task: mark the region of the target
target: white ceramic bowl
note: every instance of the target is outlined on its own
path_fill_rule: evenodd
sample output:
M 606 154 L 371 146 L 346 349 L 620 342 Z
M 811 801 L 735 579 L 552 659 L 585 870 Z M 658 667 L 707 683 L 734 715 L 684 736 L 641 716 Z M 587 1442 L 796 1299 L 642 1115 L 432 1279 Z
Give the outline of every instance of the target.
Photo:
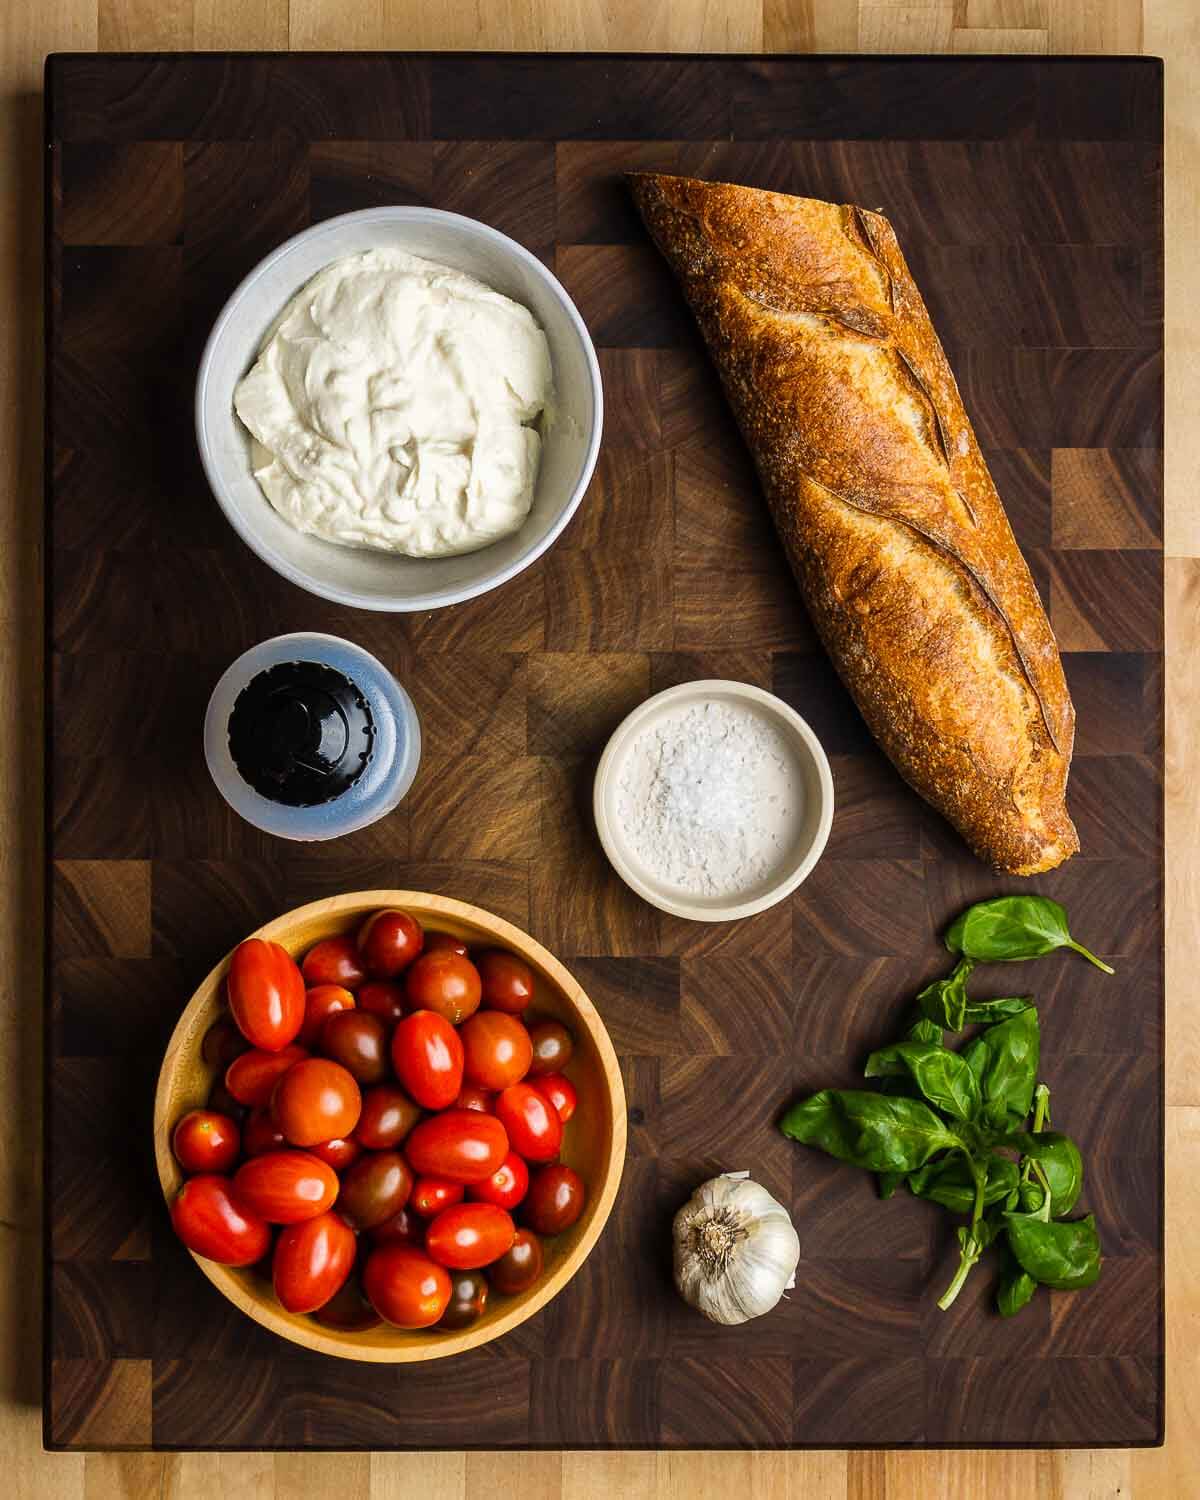
M 823 747 L 805 720 L 779 698 L 752 685 L 726 680 L 700 680 L 675 686 L 649 698 L 623 720 L 607 743 L 595 775 L 593 806 L 598 835 L 610 861 L 625 883 L 649 903 L 668 913 L 693 920 L 714 922 L 740 919 L 769 908 L 796 889 L 813 869 L 825 848 L 832 822 L 834 793 L 831 771 Z M 792 759 L 792 774 L 800 789 L 799 812 L 785 847 L 759 883 L 734 895 L 699 895 L 663 880 L 639 858 L 625 835 L 618 809 L 618 787 L 624 767 L 639 735 L 673 713 L 705 701 L 722 702 L 747 710 L 778 731 Z
M 593 472 L 601 437 L 603 406 L 599 367 L 592 341 L 574 304 L 553 274 L 522 245 L 484 224 L 456 214 L 418 206 L 394 206 L 354 212 L 322 222 L 288 240 L 266 258 L 239 285 L 218 317 L 200 362 L 194 411 L 199 451 L 212 492 L 241 538 L 270 566 L 303 589 L 340 603 L 380 611 L 425 610 L 461 602 L 502 584 L 524 569 L 552 544 L 578 507 Z M 519 531 L 473 553 L 438 559 L 411 559 L 374 550 L 345 547 L 298 532 L 271 507 L 251 471 L 249 434 L 233 411 L 234 388 L 253 363 L 267 330 L 297 291 L 333 260 L 378 248 L 397 248 L 464 271 L 529 308 L 546 333 L 553 365 L 556 415 L 546 432 L 533 508 Z

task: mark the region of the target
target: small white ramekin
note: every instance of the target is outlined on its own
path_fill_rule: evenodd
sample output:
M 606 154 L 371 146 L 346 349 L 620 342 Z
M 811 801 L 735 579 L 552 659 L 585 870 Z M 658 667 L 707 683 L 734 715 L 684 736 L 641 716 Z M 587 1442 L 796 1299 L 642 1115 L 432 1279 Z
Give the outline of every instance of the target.
M 697 921 L 718 922 L 744 918 L 771 907 L 795 890 L 812 871 L 824 850 L 832 824 L 834 791 L 829 763 L 819 740 L 804 719 L 779 698 L 750 684 L 726 680 L 701 680 L 674 686 L 647 699 L 622 721 L 606 745 L 595 775 L 593 802 L 595 824 L 607 857 L 626 884 L 650 904 L 670 914 Z M 617 791 L 621 770 L 640 733 L 665 716 L 695 703 L 715 700 L 750 709 L 782 733 L 792 749 L 803 787 L 804 813 L 793 847 L 778 865 L 767 883 L 740 898 L 692 895 L 660 880 L 635 856 L 624 837 L 617 809 Z

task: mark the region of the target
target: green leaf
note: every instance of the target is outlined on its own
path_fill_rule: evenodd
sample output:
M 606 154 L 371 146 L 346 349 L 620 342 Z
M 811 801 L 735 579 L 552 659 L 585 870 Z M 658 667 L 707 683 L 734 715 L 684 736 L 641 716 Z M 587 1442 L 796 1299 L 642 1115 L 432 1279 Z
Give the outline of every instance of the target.
M 1050 1217 L 1059 1218 L 1071 1211 L 1080 1195 L 1083 1179 L 1083 1166 L 1080 1152 L 1072 1140 L 1060 1132 L 1044 1131 L 1039 1133 L 1015 1132 L 1006 1137 L 1004 1144 L 1018 1151 L 1024 1159 L 1032 1159 L 1038 1163 L 1045 1175 L 1051 1191 Z M 1037 1186 L 1036 1201 L 1032 1206 L 1034 1211 L 1041 1206 L 1043 1195 L 1041 1188 Z M 1024 1193 L 1021 1207 L 1026 1207 Z
M 1038 1282 L 1056 1289 L 1075 1289 L 1091 1285 L 1099 1278 L 1101 1263 L 1101 1250 L 1092 1214 L 1081 1220 L 1044 1221 L 1036 1216 L 1011 1212 L 1004 1215 L 1010 1249 L 1022 1269 Z
M 877 1174 L 877 1182 L 879 1197 L 884 1200 L 888 1199 L 893 1196 L 905 1179 L 906 1174 L 900 1171 L 889 1171 Z
M 1034 1003 L 1031 997 L 1006 997 L 968 1003 L 964 1015 L 965 1023 L 991 1025 L 1003 1020 L 1016 1016 L 1033 1007 Z
M 943 1045 L 942 1027 L 935 1022 L 923 1017 L 914 1022 L 909 1028 L 903 1040 L 911 1042 L 923 1042 L 938 1046 Z
M 982 1114 L 984 1122 L 996 1129 L 1020 1129 L 1030 1112 L 1036 1080 L 1040 1046 L 1040 1032 L 1037 1010 L 1031 1007 L 1011 1018 L 988 1028 L 964 1048 L 961 1056 L 978 1081 L 983 1106 Z
M 823 1149 L 832 1156 L 876 1172 L 913 1171 L 939 1152 L 959 1145 L 959 1139 L 928 1106 L 919 1100 L 859 1090 L 824 1090 L 791 1106 L 779 1124 L 783 1133 L 793 1139 Z
M 908 1072 L 925 1098 L 943 1112 L 961 1120 L 971 1120 L 978 1112 L 981 1103 L 978 1083 L 974 1075 L 957 1053 L 929 1043 L 905 1042 L 875 1052 L 868 1060 L 865 1071 L 867 1077 L 877 1077 L 895 1073 L 898 1067 Z
M 1029 1303 L 1037 1291 L 1038 1282 L 1015 1263 L 1003 1276 L 997 1286 L 996 1301 L 999 1313 L 1004 1317 L 1012 1317 Z
M 971 1168 L 961 1152 L 955 1152 L 923 1167 L 908 1176 L 908 1185 L 914 1195 L 936 1203 L 955 1213 L 971 1214 L 974 1208 L 976 1189 Z M 1002 1201 L 1017 1189 L 1018 1171 L 1016 1164 L 1008 1158 L 994 1154 L 987 1158 L 987 1173 L 983 1201 L 985 1207 Z
M 923 1017 L 940 1028 L 956 1032 L 963 1030 L 968 1002 L 966 981 L 974 967 L 974 961 L 969 958 L 961 958 L 950 975 L 926 986 L 916 997 L 916 1003 Z
M 946 931 L 944 942 L 949 951 L 977 961 L 1017 961 L 1040 957 L 1063 947 L 1071 948 L 1109 974 L 1115 971 L 1070 936 L 1064 907 L 1049 898 L 1037 895 L 1019 895 L 996 898 L 976 904 L 966 909 Z

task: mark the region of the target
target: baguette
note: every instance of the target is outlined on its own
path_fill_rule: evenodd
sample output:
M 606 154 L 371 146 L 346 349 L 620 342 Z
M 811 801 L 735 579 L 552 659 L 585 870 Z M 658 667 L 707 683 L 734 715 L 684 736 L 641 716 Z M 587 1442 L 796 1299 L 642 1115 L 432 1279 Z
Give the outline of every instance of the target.
M 632 174 L 631 189 L 648 230 L 682 284 L 762 482 L 779 534 L 819 635 L 875 738 L 908 783 L 957 829 L 978 856 L 1003 872 L 1027 876 L 1055 867 L 1079 849 L 1064 798 L 1074 738 L 1074 714 L 1054 636 L 970 426 L 952 372 L 887 218 L 862 208 L 658 174 Z

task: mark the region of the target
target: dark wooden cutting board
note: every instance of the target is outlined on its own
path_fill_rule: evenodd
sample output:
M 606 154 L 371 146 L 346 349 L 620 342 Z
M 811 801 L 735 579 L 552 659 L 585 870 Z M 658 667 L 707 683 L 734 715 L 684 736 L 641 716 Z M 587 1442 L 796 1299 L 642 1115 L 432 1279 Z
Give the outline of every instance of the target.
M 47 1439 L 54 1446 L 414 1448 L 1146 1444 L 1162 1439 L 1162 65 L 1154 60 L 185 55 L 55 57 L 48 64 L 50 824 Z M 344 1364 L 282 1343 L 226 1305 L 171 1237 L 152 1166 L 150 1098 L 166 1037 L 194 985 L 227 948 L 264 920 L 316 896 L 388 885 L 464 897 L 519 923 L 566 960 L 601 1009 L 621 1058 L 629 1100 L 630 1154 L 614 1217 L 582 1272 L 541 1314 L 495 1345 L 424 1369 Z M 872 744 L 812 636 L 729 417 L 669 275 L 639 229 L 618 174 L 652 166 L 865 204 L 892 216 L 1061 643 L 1080 725 L 1069 795 L 1084 851 L 1061 870 L 1027 884 L 996 878 L 907 790 Z M 307 596 L 269 572 L 232 534 L 205 487 L 191 431 L 191 387 L 205 334 L 237 280 L 285 237 L 331 214 L 391 202 L 425 202 L 487 220 L 546 258 L 575 297 L 599 347 L 608 409 L 602 460 L 582 510 L 549 555 L 504 588 L 457 608 L 411 617 L 358 614 Z M 909 997 L 946 965 L 935 934 L 968 900 L 1022 886 L 1061 898 L 1078 935 L 1117 964 L 1113 979 L 1068 956 L 1022 967 L 1018 983 L 1039 997 L 1054 1120 L 1080 1139 L 1107 1258 L 1101 1283 L 1080 1295 L 1044 1295 L 1012 1322 L 989 1310 L 990 1274 L 978 1274 L 949 1315 L 933 1305 L 955 1261 L 945 1217 L 782 1139 L 773 1121 L 796 1092 L 853 1080 L 868 1048 L 890 1037 Z M 699 676 L 740 678 L 775 690 L 809 719 L 831 753 L 838 803 L 828 854 L 792 899 L 746 923 L 692 926 L 642 905 L 605 866 L 588 814 L 594 758 L 616 722 L 651 691 Z M 329 846 L 287 846 L 238 822 L 206 778 L 200 742 L 206 696 L 228 662 L 256 640 L 298 628 L 350 636 L 391 664 L 417 700 L 427 750 L 412 794 L 386 822 Z M 793 1208 L 803 1250 L 796 1291 L 774 1313 L 740 1329 L 716 1330 L 680 1304 L 669 1281 L 669 1220 L 696 1183 L 721 1168 L 746 1168 Z

